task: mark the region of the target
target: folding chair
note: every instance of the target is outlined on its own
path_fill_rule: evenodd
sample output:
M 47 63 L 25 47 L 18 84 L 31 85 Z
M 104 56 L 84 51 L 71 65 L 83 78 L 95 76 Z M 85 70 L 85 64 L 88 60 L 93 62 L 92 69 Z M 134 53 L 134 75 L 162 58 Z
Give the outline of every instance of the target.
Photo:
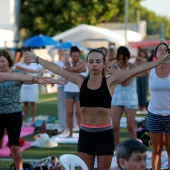
M 66 170 L 75 170 L 76 167 L 81 167 L 82 170 L 88 170 L 88 168 L 84 161 L 79 157 L 77 155 L 71 154 L 64 154 L 60 156 L 59 159 L 62 164 Z

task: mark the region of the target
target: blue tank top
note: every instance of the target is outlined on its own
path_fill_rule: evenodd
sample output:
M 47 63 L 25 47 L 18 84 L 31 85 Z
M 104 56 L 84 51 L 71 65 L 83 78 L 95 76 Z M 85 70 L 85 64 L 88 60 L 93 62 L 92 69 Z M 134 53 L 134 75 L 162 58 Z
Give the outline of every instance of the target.
M 81 86 L 79 95 L 80 101 L 80 107 L 94 107 L 109 108 L 110 110 L 111 106 L 111 96 L 109 90 L 107 86 L 106 79 L 107 78 L 103 77 L 101 85 L 98 89 L 94 90 L 90 89 L 87 87 L 87 83 L 89 78 L 86 78 L 83 82 Z

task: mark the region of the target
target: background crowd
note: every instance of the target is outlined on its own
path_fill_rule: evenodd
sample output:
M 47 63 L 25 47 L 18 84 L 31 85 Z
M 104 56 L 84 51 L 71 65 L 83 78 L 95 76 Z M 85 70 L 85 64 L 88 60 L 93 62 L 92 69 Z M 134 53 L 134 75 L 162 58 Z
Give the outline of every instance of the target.
M 58 104 L 58 113 L 59 125 L 64 129 L 68 129 L 68 134 L 67 138 L 71 138 L 73 134 L 74 121 L 73 116 L 75 113 L 77 120 L 77 124 L 80 129 L 78 147 L 78 154 L 85 162 L 90 170 L 94 167 L 95 156 L 97 153 L 98 165 L 98 169 L 109 169 L 114 151 L 116 149 L 119 168 L 131 169 L 121 161 L 121 155 L 123 158 L 122 148 L 127 144 L 119 142 L 119 131 L 121 118 L 124 112 L 127 120 L 127 129 L 129 133 L 129 138 L 137 139 L 135 121 L 136 111 L 145 112 L 148 110 L 148 114 L 146 128 L 150 135 L 152 147 L 152 167 L 156 170 L 161 168 L 161 153 L 163 149 L 162 137 L 164 133 L 166 137 L 166 148 L 168 155 L 168 161 L 170 166 L 170 146 L 168 141 L 170 140 L 170 127 L 169 88 L 169 66 L 170 60 L 168 54 L 170 54 L 170 49 L 166 43 L 160 43 L 156 48 L 154 54 L 155 58 L 153 62 L 149 62 L 148 56 L 152 55 L 144 49 L 139 50 L 138 56 L 135 56 L 135 62 L 131 63 L 129 59 L 132 57 L 128 48 L 122 46 L 117 49 L 113 46 L 110 46 L 109 49 L 102 47 L 90 51 L 85 59 L 81 59 L 81 52 L 78 47 L 74 46 L 67 50 L 63 50 L 58 61 L 54 63 L 46 61 L 31 52 L 26 52 L 16 55 L 14 65 L 12 65 L 12 61 L 8 52 L 4 50 L 0 50 L 0 72 L 11 73 L 15 72 L 24 75 L 25 79 L 21 76 L 20 78 L 16 78 L 17 81 L 8 81 L 0 83 L 0 86 L 5 93 L 2 94 L 0 105 L 0 118 L 1 124 L 0 137 L 2 138 L 6 128 L 9 139 L 9 145 L 16 167 L 20 170 L 22 166 L 22 160 L 20 151 L 18 145 L 18 141 L 21 129 L 21 126 L 27 126 L 27 121 L 29 109 L 29 102 L 32 115 L 32 124 L 34 124 L 36 113 L 36 103 L 38 100 L 38 85 L 34 83 L 44 84 L 48 83 L 55 84 L 60 84 L 57 86 Z M 57 80 L 51 79 L 45 79 L 41 76 L 46 69 L 50 71 L 50 75 L 57 74 Z M 143 158 L 145 161 L 146 152 L 146 148 L 141 145 L 137 151 L 143 153 Z M 4 122 L 8 119 L 19 128 L 11 129 L 12 124 L 8 125 Z M 108 145 L 108 148 L 97 147 L 96 141 L 101 147 L 105 141 Z M 89 140 L 89 137 L 96 135 L 97 141 Z M 10 91 L 6 92 L 8 86 L 12 87 Z M 146 168 L 146 164 L 141 163 L 141 167 Z M 23 102 L 23 109 L 21 109 L 20 101 Z M 17 116 L 15 123 L 13 116 Z M 103 142 L 103 138 L 108 139 Z M 147 99 L 150 95 L 150 101 Z M 135 144 L 135 141 L 130 141 Z M 91 148 L 87 149 L 90 145 Z M 13 107 L 11 104 L 13 101 Z M 15 78 L 10 79 L 15 80 Z

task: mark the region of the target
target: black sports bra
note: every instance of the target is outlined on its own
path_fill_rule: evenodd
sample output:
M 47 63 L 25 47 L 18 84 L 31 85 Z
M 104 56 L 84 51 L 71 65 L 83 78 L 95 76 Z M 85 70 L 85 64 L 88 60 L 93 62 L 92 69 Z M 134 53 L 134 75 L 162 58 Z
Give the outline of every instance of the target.
M 83 82 L 81 86 L 79 95 L 80 101 L 80 107 L 98 107 L 107 108 L 111 108 L 111 100 L 112 96 L 111 96 L 107 86 L 106 79 L 107 78 L 103 77 L 101 85 L 98 89 L 94 90 L 90 89 L 87 87 L 87 83 L 89 78 L 86 78 Z

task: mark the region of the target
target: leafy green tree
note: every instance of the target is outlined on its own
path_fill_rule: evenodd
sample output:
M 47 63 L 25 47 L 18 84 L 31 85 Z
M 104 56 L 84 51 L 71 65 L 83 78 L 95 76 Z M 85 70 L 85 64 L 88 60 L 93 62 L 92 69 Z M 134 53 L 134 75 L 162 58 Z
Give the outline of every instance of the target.
M 141 20 L 146 20 L 147 22 L 147 34 L 150 35 L 159 35 L 160 31 L 160 27 L 161 23 L 164 23 L 164 35 L 166 39 L 170 39 L 170 23 L 168 18 L 166 17 L 164 17 L 157 15 L 152 11 L 148 11 L 146 8 L 142 7 L 141 8 L 140 10 L 141 14 Z
M 39 0 L 21 0 L 21 10 L 20 21 L 21 35 L 21 39 L 24 39 L 34 35 L 42 34 L 52 36 L 56 34 L 64 31 L 80 24 L 85 23 L 83 24 L 95 25 L 106 22 L 124 22 L 124 6 L 125 0 L 43 0 L 45 1 Z M 160 23 L 164 21 L 165 29 L 165 35 L 167 39 L 169 37 L 170 27 L 169 21 L 167 18 L 158 16 L 153 12 L 148 11 L 146 8 L 140 6 L 140 0 L 129 0 L 129 9 L 128 14 L 129 16 L 128 21 L 132 23 L 137 22 L 137 11 L 140 11 L 142 20 L 147 20 L 148 24 L 147 32 L 150 34 L 159 34 Z
M 21 34 L 26 37 L 27 37 L 38 34 L 45 34 L 51 36 L 75 26 L 83 23 L 88 24 L 96 25 L 97 24 L 104 21 L 108 21 L 112 16 L 116 14 L 116 3 L 113 2 L 116 0 L 44 0 L 46 1 L 38 0 L 22 0 L 21 3 L 21 11 L 20 20 Z

